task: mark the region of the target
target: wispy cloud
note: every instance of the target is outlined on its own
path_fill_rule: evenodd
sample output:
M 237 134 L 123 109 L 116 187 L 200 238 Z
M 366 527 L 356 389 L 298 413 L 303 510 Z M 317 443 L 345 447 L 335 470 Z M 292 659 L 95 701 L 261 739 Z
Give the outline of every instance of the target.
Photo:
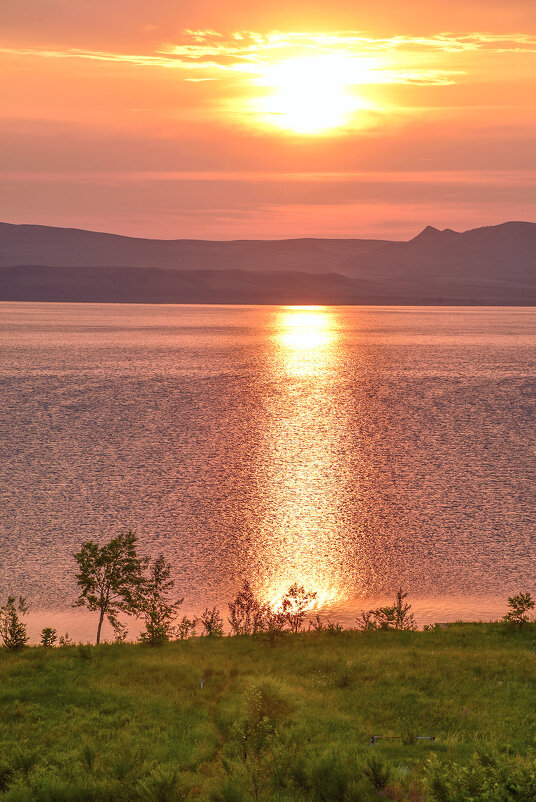
M 186 80 L 197 81 L 215 80 L 229 74 L 257 75 L 266 64 L 289 57 L 336 54 L 351 57 L 375 56 L 379 59 L 375 68 L 368 71 L 367 83 L 446 84 L 456 82 L 456 77 L 464 73 L 464 69 L 455 69 L 456 60 L 451 58 L 448 69 L 442 66 L 422 68 L 422 57 L 443 54 L 486 53 L 536 53 L 536 37 L 525 34 L 498 35 L 478 32 L 459 34 L 445 32 L 426 37 L 398 36 L 387 38 L 376 37 L 357 31 L 343 31 L 334 33 L 273 31 L 269 33 L 238 31 L 227 34 L 209 29 L 184 31 L 179 42 L 165 43 L 155 52 L 146 54 L 113 52 L 98 50 L 0 47 L 0 53 L 22 57 L 35 57 L 47 59 L 80 59 L 133 65 L 139 67 L 173 69 L 184 71 Z M 197 72 L 195 77 L 186 76 L 191 71 Z
M 177 55 L 168 54 L 164 51 L 153 55 L 149 54 L 138 54 L 116 53 L 105 51 L 97 51 L 72 48 L 63 50 L 31 48 L 0 47 L 1 54 L 25 57 L 37 57 L 47 59 L 83 59 L 92 61 L 111 62 L 146 67 L 199 69 L 225 69 L 225 67 L 215 61 L 199 61 L 182 59 Z
M 456 52 L 486 50 L 497 52 L 514 51 L 536 51 L 536 37 L 521 33 L 502 35 L 479 32 L 473 32 L 460 34 L 445 32 L 425 37 L 408 36 L 376 37 L 357 31 L 341 31 L 327 34 L 316 32 L 285 32 L 275 31 L 265 34 L 248 31 L 235 32 L 226 36 L 211 30 L 185 30 L 184 34 L 185 40 L 172 46 L 174 52 L 197 57 L 232 55 L 238 58 L 255 60 L 270 52 L 293 47 L 314 50 L 354 53 L 403 50 Z

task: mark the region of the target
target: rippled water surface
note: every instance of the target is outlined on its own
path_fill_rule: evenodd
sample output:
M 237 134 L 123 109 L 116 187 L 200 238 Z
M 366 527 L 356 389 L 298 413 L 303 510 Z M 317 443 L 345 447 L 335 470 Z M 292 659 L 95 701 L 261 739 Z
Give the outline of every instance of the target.
M 72 555 L 83 539 L 108 537 L 125 528 L 137 530 L 144 552 L 164 552 L 173 565 L 186 612 L 225 602 L 245 577 L 261 597 L 274 601 L 294 580 L 316 590 L 322 608 L 349 624 L 362 607 L 391 596 L 399 584 L 409 591 L 419 622 L 499 616 L 507 595 L 536 585 L 536 427 L 536 311 L 525 309 L 330 307 L 321 308 L 28 304 L 0 304 L 0 490 L 0 590 L 25 593 L 37 618 L 82 637 L 94 629 L 91 615 L 69 608 L 76 595 Z

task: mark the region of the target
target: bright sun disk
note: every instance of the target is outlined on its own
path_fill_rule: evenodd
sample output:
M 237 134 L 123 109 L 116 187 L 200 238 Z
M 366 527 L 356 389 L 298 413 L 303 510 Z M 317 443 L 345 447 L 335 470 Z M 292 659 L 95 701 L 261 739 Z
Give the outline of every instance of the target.
M 353 87 L 360 83 L 374 82 L 374 68 L 372 60 L 340 55 L 323 55 L 307 57 L 297 57 L 263 66 L 256 84 L 268 88 L 272 91 L 266 96 L 253 101 L 254 108 L 266 122 L 286 130 L 302 134 L 315 134 L 344 126 L 357 111 L 370 107 L 366 101 L 354 93 Z

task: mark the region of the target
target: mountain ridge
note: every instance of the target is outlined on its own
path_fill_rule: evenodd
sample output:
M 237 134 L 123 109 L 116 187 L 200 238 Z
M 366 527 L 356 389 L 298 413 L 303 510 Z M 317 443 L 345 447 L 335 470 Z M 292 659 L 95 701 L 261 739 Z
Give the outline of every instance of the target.
M 536 305 L 536 222 L 510 221 L 497 225 L 476 228 L 461 232 L 428 226 L 409 241 L 361 239 L 309 238 L 278 240 L 150 240 L 84 230 L 0 223 L 0 300 L 44 300 L 197 303 L 375 303 Z

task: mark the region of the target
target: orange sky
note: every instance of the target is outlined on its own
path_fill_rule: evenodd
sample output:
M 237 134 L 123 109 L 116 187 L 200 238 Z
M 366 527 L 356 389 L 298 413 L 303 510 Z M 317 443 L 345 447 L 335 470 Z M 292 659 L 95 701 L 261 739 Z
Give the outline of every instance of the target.
M 363 236 L 408 238 L 428 224 L 461 229 L 513 219 L 536 220 L 536 1 L 431 0 L 406 4 L 399 0 L 268 3 L 165 0 L 19 0 L 0 9 L 1 112 L 0 153 L 2 176 L 0 220 L 80 227 L 144 236 L 224 239 L 308 236 Z

